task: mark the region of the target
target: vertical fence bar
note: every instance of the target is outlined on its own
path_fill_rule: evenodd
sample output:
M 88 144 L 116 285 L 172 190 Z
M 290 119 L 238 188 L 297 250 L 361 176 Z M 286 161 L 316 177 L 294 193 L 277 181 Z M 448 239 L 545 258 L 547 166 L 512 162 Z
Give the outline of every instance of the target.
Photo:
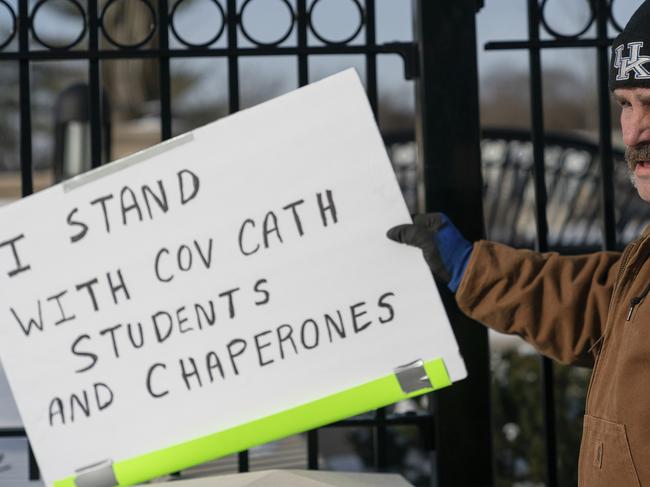
M 229 113 L 234 113 L 240 110 L 239 77 L 239 71 L 238 56 L 236 52 L 238 41 L 238 25 L 241 20 L 238 13 L 236 0 L 227 0 L 227 11 L 228 49 L 230 53 L 228 57 L 229 98 Z
M 102 115 L 101 117 L 102 106 L 100 72 L 100 63 L 98 54 L 99 48 L 98 0 L 88 0 L 88 37 L 89 81 L 89 101 L 88 105 L 89 115 L 91 147 L 91 167 L 95 168 L 101 165 L 102 161 L 101 153 L 102 151 Z
M 308 449 L 308 469 L 313 470 L 319 470 L 319 440 L 318 429 L 314 429 L 307 433 Z
M 534 163 L 533 167 L 537 240 L 537 250 L 543 252 L 548 251 L 548 226 L 546 214 L 547 198 L 547 192 L 545 179 L 543 103 L 541 65 L 541 55 L 540 48 L 532 46 L 529 51 L 531 112 L 531 138 L 533 146 L 533 153 Z M 539 42 L 539 8 L 537 0 L 528 0 L 528 30 L 531 43 Z
M 378 471 L 385 471 L 388 466 L 387 444 L 386 413 L 385 407 L 375 411 L 374 446 L 374 457 L 375 465 Z M 369 52 L 365 55 L 366 69 L 366 89 L 368 98 L 376 119 L 378 116 L 378 98 L 377 75 L 377 63 L 376 54 Z M 365 26 L 365 42 L 368 47 L 372 47 L 376 46 L 376 25 L 375 4 L 375 0 L 366 0 L 364 16 Z
M 248 472 L 250 468 L 249 461 L 249 451 L 247 450 L 245 451 L 239 452 L 238 457 L 238 470 L 240 473 L 244 472 Z
M 597 35 L 598 41 L 603 41 L 597 48 L 597 69 L 599 112 L 599 157 L 601 165 L 602 205 L 604 246 L 605 250 L 614 250 L 617 246 L 615 215 L 614 173 L 612 151 L 611 117 L 610 96 L 608 82 L 609 65 L 608 60 L 608 46 L 604 43 L 608 40 L 607 31 L 607 26 L 609 15 L 609 8 L 606 0 L 596 0 L 596 15 Z
M 20 142 L 21 186 L 22 197 L 32 194 L 33 190 L 32 155 L 32 132 L 31 109 L 31 92 L 30 69 L 28 56 L 29 50 L 29 30 L 30 26 L 28 5 L 28 1 L 19 1 L 19 20 L 18 24 L 19 34 L 19 50 L 21 57 L 19 61 L 20 107 Z
M 366 55 L 366 74 L 367 94 L 376 117 L 378 113 L 378 98 L 377 75 L 377 59 L 375 53 L 369 52 Z M 366 45 L 371 48 L 376 46 L 376 25 L 375 0 L 366 0 L 365 17 L 365 23 Z
M 227 0 L 227 38 L 229 54 L 228 59 L 229 100 L 229 113 L 234 113 L 240 110 L 239 75 L 239 69 L 238 56 L 236 52 L 238 42 L 237 38 L 238 34 L 238 25 L 241 20 L 238 13 L 236 0 Z M 249 451 L 243 451 L 238 454 L 238 468 L 239 472 L 248 472 L 250 467 L 249 462 Z
M 238 43 L 237 37 L 238 35 L 238 25 L 241 20 L 238 13 L 236 0 L 227 0 L 227 46 L 229 51 L 228 60 L 229 105 L 229 113 L 234 113 L 240 110 L 239 81 L 239 69 L 238 56 L 236 52 Z M 248 472 L 250 468 L 249 461 L 249 451 L 243 451 L 238 454 L 238 468 L 239 472 Z
M 33 193 L 32 129 L 31 112 L 31 88 L 29 54 L 29 32 L 30 26 L 28 1 L 19 1 L 18 6 L 18 46 L 21 57 L 19 61 L 20 134 L 21 193 L 23 197 Z M 34 456 L 31 445 L 27 438 L 28 462 L 28 472 L 29 480 L 40 480 L 39 468 Z
M 548 225 L 546 213 L 547 201 L 547 191 L 545 179 L 543 102 L 540 46 L 531 46 L 529 53 L 530 76 L 531 116 L 533 154 L 534 162 L 533 166 L 534 182 L 536 225 L 537 234 L 536 245 L 538 251 L 543 252 L 548 251 Z M 542 375 L 543 400 L 547 487 L 554 487 L 558 486 L 557 459 L 557 444 L 553 363 L 549 358 L 541 357 Z M 540 39 L 539 33 L 540 16 L 538 0 L 528 0 L 528 30 L 530 42 L 535 45 Z
M 381 408 L 376 411 L 375 418 L 374 433 L 373 437 L 374 459 L 376 470 L 380 472 L 386 471 L 388 467 L 387 437 L 386 416 L 386 408 Z
M 30 481 L 35 481 L 40 480 L 40 470 L 34 454 L 30 443 L 28 441 L 28 475 Z
M 468 239 L 475 240 L 484 237 L 482 197 L 483 186 L 481 174 L 478 83 L 475 18 L 477 3 L 473 0 L 440 1 L 414 0 L 414 31 L 419 49 L 420 77 L 416 83 L 416 135 L 419 163 L 422 167 L 425 184 L 425 210 L 446 212 Z M 493 484 L 489 362 L 487 330 L 461 313 L 446 286 L 440 286 L 441 295 L 468 369 L 468 378 L 434 395 L 436 464 L 437 486 L 485 486 Z M 472 447 L 468 448 L 462 438 L 471 438 Z
M 299 86 L 304 86 L 309 83 L 308 62 L 308 56 L 306 52 L 308 43 L 307 38 L 308 16 L 306 2 L 306 0 L 297 0 L 297 31 L 298 35 L 297 44 L 299 52 L 298 53 L 298 82 Z
M 307 31 L 309 21 L 306 0 L 297 0 L 296 18 L 297 28 L 297 38 L 298 54 L 297 58 L 298 64 L 298 86 L 302 87 L 309 83 L 309 70 L 307 49 L 308 45 Z M 312 430 L 307 433 L 307 458 L 308 470 L 319 470 L 319 441 L 318 430 Z
M 159 38 L 160 52 L 159 65 L 161 124 L 161 139 L 164 140 L 171 138 L 172 134 L 171 91 L 170 59 L 169 52 L 169 9 L 167 0 L 159 0 Z

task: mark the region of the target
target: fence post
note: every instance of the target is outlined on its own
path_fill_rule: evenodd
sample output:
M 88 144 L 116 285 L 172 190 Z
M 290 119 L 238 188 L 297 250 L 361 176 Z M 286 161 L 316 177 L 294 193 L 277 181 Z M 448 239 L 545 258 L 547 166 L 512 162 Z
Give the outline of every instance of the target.
M 474 0 L 439 1 L 414 0 L 414 33 L 419 46 L 420 76 L 416 84 L 416 135 L 419 162 L 424 189 L 420 207 L 428 211 L 445 211 L 468 239 L 475 240 L 484 237 L 480 151 L 479 109 L 475 17 L 481 3 Z M 489 354 L 486 329 L 463 315 L 458 309 L 452 295 L 441 285 L 441 293 L 468 370 L 469 378 L 435 395 L 436 460 L 438 485 L 442 487 L 462 485 L 468 487 L 493 485 L 490 401 Z

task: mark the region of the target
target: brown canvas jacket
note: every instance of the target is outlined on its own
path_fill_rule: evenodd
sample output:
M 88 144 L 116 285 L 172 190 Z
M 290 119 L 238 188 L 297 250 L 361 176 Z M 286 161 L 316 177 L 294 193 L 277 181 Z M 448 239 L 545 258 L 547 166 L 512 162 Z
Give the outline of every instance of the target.
M 564 256 L 554 253 L 542 254 L 526 250 L 517 250 L 497 243 L 482 241 L 475 244 L 467 270 L 455 297 L 462 311 L 474 319 L 498 331 L 521 336 L 541 353 L 563 363 L 594 366 L 588 393 L 579 464 L 579 485 L 586 487 L 639 486 L 650 487 L 650 295 L 650 230 L 649 226 L 642 236 L 629 245 L 623 253 L 603 252 L 580 256 Z

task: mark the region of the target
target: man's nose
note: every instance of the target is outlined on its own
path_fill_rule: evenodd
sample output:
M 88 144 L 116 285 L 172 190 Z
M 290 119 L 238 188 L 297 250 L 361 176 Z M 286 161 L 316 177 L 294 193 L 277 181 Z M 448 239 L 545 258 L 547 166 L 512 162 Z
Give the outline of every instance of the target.
M 629 115 L 623 123 L 623 141 L 625 145 L 633 147 L 643 143 L 650 143 L 650 108 L 645 108 Z

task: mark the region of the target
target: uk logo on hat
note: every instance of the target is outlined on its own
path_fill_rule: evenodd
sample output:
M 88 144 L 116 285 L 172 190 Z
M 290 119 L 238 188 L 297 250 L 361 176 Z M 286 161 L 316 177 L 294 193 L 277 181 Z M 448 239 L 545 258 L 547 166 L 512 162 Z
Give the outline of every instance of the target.
M 644 44 L 642 41 L 632 42 L 627 43 L 629 54 L 628 58 L 623 56 L 624 44 L 619 45 L 615 50 L 615 57 L 614 66 L 619 69 L 615 79 L 618 81 L 628 80 L 630 72 L 634 72 L 634 79 L 650 79 L 650 72 L 643 66 L 650 61 L 650 56 L 643 56 L 639 53 Z

